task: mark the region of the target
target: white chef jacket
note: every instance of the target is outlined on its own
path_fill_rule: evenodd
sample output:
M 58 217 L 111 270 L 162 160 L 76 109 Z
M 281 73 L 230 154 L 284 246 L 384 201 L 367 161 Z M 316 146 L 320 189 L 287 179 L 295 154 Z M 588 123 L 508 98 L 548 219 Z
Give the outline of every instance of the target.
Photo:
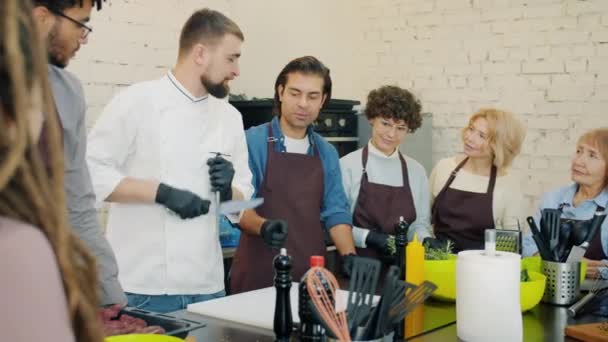
M 219 152 L 230 155 L 227 159 L 234 163 L 235 173 L 232 185 L 248 199 L 253 194 L 252 176 L 248 166 L 248 155 L 241 115 L 231 104 L 210 95 L 195 99 L 170 72 L 161 79 L 132 85 L 114 97 L 104 110 L 89 135 L 87 159 L 97 199 L 101 202 L 112 193 L 120 181 L 127 176 L 135 178 L 157 180 L 177 188 L 192 191 L 202 198 L 214 201 L 215 195 L 211 193 L 207 159 L 215 156 L 210 152 Z M 155 204 L 138 204 L 110 203 L 107 231 L 108 238 L 116 254 L 120 271 L 120 280 L 126 292 L 151 295 L 168 294 L 207 294 L 221 291 L 224 287 L 223 259 L 213 206 L 208 214 L 192 219 L 181 219 L 163 206 Z M 238 222 L 238 216 L 229 218 Z

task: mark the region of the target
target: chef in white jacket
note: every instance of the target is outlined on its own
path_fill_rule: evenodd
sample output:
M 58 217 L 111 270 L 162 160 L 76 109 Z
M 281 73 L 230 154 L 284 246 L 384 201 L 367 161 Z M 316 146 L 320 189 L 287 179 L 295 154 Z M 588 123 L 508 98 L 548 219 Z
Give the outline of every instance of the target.
M 90 134 L 87 158 L 97 198 L 111 203 L 108 217 L 107 234 L 121 269 L 120 280 L 127 294 L 129 305 L 157 312 L 166 312 L 184 309 L 188 304 L 225 295 L 222 254 L 213 204 L 216 190 L 220 193 L 221 201 L 250 198 L 253 191 L 242 119 L 238 111 L 226 101 L 218 99 L 226 96 L 229 91 L 228 82 L 239 75 L 238 61 L 244 34 L 233 21 L 216 11 L 204 9 L 194 13 L 182 28 L 178 59 L 175 67 L 160 79 L 132 85 L 114 97 L 104 110 Z M 238 222 L 239 215 L 228 218 Z

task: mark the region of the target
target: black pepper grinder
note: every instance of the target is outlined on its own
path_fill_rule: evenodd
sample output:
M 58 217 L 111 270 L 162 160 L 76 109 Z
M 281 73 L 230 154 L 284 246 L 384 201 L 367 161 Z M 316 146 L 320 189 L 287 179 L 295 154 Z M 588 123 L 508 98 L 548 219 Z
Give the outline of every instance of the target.
M 396 257 L 396 265 L 400 270 L 400 279 L 405 281 L 405 247 L 407 243 L 407 236 L 409 228 L 409 223 L 405 221 L 403 217 L 400 217 L 399 222 L 395 226 L 395 235 Z M 397 341 L 401 341 L 404 337 L 404 320 L 403 320 L 397 324 L 395 329 L 394 340 Z
M 291 274 L 292 264 L 291 257 L 287 255 L 287 252 L 285 248 L 281 248 L 279 255 L 276 255 L 273 262 L 275 271 L 274 284 L 276 291 L 276 297 L 273 329 L 276 337 L 275 341 L 280 342 L 289 342 L 293 326 L 290 298 L 290 291 L 292 284 L 292 279 Z

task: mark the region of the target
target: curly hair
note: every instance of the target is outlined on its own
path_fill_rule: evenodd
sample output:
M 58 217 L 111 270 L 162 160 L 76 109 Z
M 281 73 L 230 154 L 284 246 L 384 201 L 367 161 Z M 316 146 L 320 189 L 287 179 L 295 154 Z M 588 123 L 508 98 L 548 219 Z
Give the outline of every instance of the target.
M 0 8 L 0 72 L 0 215 L 24 222 L 36 227 L 46 236 L 54 252 L 62 279 L 73 330 L 77 341 L 92 342 L 102 342 L 103 336 L 97 317 L 98 294 L 96 289 L 97 279 L 95 260 L 78 237 L 72 231 L 68 223 L 64 189 L 63 156 L 60 128 L 54 108 L 47 78 L 47 66 L 44 52 L 31 15 L 32 9 L 30 0 L 1 0 Z M 48 132 L 47 147 L 49 155 L 49 165 L 44 165 L 39 148 L 31 133 L 30 126 L 34 112 L 45 112 Z
M 368 119 L 372 119 L 378 117 L 399 121 L 403 120 L 407 126 L 410 132 L 414 132 L 422 125 L 421 105 L 418 99 L 409 91 L 397 86 L 386 85 L 373 90 L 368 94 L 365 114 Z

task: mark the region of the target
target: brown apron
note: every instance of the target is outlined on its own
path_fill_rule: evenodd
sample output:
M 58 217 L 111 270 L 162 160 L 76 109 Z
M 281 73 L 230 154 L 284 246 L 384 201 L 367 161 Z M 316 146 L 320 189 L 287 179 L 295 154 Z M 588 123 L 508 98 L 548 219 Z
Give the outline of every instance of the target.
M 292 276 L 294 281 L 298 281 L 309 268 L 309 258 L 312 254 L 325 256 L 326 250 L 322 225 L 320 218 L 324 192 L 323 168 L 317 147 L 313 143 L 314 155 L 280 152 L 276 152 L 274 147 L 277 140 L 274 136 L 271 124 L 269 124 L 268 152 L 265 174 L 258 196 L 264 198 L 264 202 L 256 211 L 260 216 L 270 219 L 282 219 L 288 222 L 288 232 L 286 244 L 287 252 L 292 258 Z M 272 260 L 279 251 L 269 248 L 260 236 L 242 233 L 235 253 L 230 276 L 230 292 L 234 294 L 272 286 L 274 273 Z
M 362 151 L 362 162 L 363 172 L 361 177 L 360 188 L 355 208 L 353 214 L 353 224 L 358 227 L 365 228 L 372 230 L 377 230 L 387 234 L 394 234 L 394 228 L 401 216 L 410 224 L 416 220 L 416 212 L 410 187 L 406 162 L 400 152 L 398 152 L 401 165 L 403 181 L 403 186 L 398 187 L 373 183 L 369 182 L 366 170 L 368 158 L 368 146 L 366 145 Z M 383 256 L 371 248 L 358 249 L 356 255 L 376 258 L 382 260 Z M 383 270 L 385 270 L 387 265 L 383 265 Z
M 483 249 L 484 243 L 484 230 L 494 228 L 493 205 L 493 195 L 497 174 L 497 168 L 492 164 L 490 179 L 486 193 L 478 193 L 449 188 L 458 172 L 465 164 L 468 159 L 468 156 L 452 171 L 451 175 L 442 189 L 437 195 L 432 207 L 432 221 L 436 237 L 440 239 L 448 239 L 454 242 L 454 253 L 464 250 L 477 249 Z

